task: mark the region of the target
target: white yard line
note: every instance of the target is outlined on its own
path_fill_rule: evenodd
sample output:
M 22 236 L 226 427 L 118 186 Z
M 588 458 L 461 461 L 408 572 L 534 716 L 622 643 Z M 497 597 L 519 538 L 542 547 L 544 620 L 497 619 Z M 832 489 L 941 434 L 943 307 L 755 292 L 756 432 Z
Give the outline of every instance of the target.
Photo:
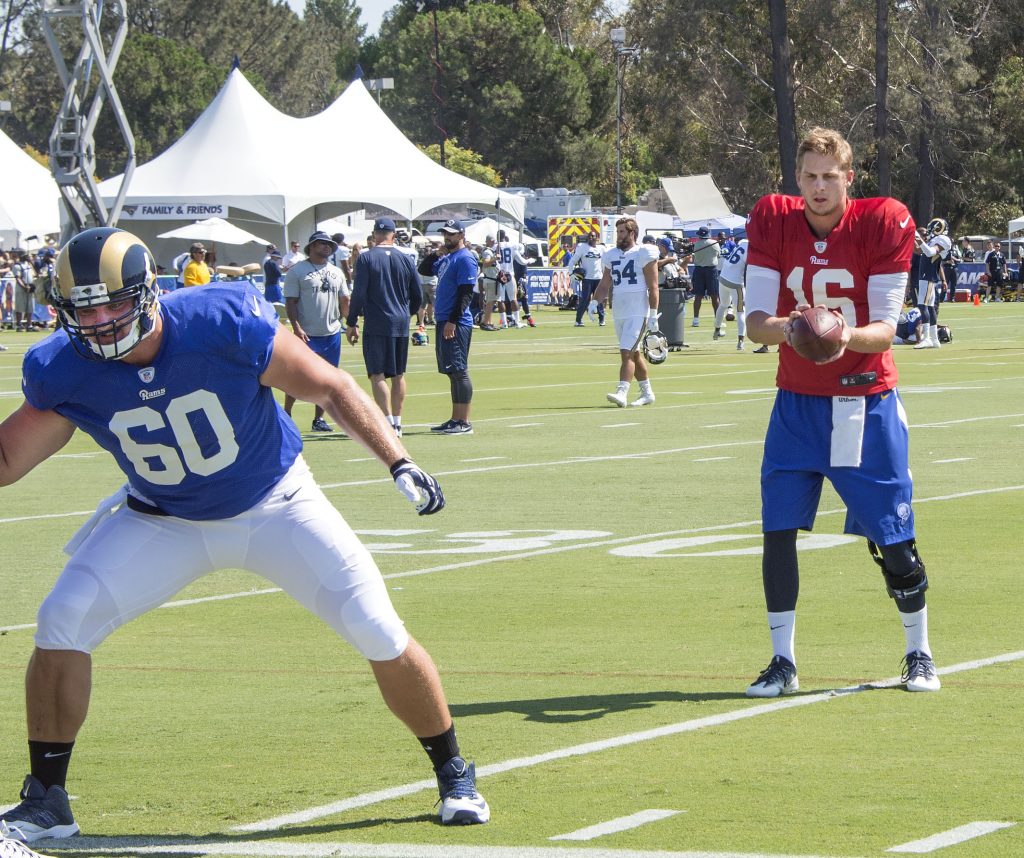
M 1004 829 L 1016 825 L 1011 822 L 972 822 L 925 838 L 889 848 L 886 852 L 924 854 L 929 853 Z
M 565 834 L 552 836 L 547 839 L 554 841 L 589 841 L 605 835 L 634 829 L 651 822 L 658 821 L 686 811 L 649 809 L 632 814 L 590 826 Z
M 115 838 L 78 837 L 45 847 L 51 852 L 59 851 L 63 855 L 87 854 L 136 855 L 170 854 L 193 856 L 252 856 L 256 858 L 822 858 L 822 856 L 708 851 L 653 851 L 554 846 L 547 847 L 434 845 L 391 843 L 286 842 L 261 840 L 216 842 L 207 840 L 181 839 L 169 842 L 167 838 L 122 837 Z
M 476 767 L 477 778 L 481 778 L 579 756 L 586 756 L 604 751 L 723 725 L 781 711 L 829 701 L 873 689 L 893 687 L 901 683 L 900 677 L 892 677 L 870 683 L 811 694 L 794 696 L 776 700 L 770 703 L 751 705 L 718 714 L 559 749 L 549 752 Z M 424 791 L 436 790 L 436 781 L 432 778 L 358 795 L 327 804 L 251 823 L 233 827 L 231 831 L 246 832 L 273 831 L 289 825 L 305 824 L 315 820 Z M 937 671 L 941 676 L 1024 659 L 1024 650 L 948 666 Z

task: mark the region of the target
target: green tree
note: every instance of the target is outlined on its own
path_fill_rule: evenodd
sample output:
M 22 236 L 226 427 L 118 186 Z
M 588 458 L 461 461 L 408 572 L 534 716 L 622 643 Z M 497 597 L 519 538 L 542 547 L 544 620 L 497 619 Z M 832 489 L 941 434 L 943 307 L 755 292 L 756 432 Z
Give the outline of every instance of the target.
M 373 63 L 366 71 L 396 79 L 396 89 L 390 98 L 389 116 L 414 140 L 424 143 L 438 141 L 442 134 L 456 137 L 491 164 L 511 183 L 535 186 L 557 182 L 566 164 L 566 145 L 577 136 L 588 132 L 592 121 L 593 90 L 611 86 L 610 71 L 593 61 L 591 52 L 584 48 L 571 51 L 558 45 L 543 32 L 543 23 L 536 14 L 478 2 L 461 11 L 443 11 L 437 14 L 441 66 L 435 67 L 432 15 L 409 15 L 401 9 L 385 23 L 380 37 L 373 46 Z M 594 75 L 589 81 L 583 69 Z
M 450 138 L 445 145 L 446 156 L 445 163 L 447 169 L 459 174 L 496 188 L 503 185 L 501 174 L 492 167 L 484 163 L 481 155 L 468 149 L 459 146 L 456 138 Z M 436 162 L 440 164 L 440 143 L 417 147 Z

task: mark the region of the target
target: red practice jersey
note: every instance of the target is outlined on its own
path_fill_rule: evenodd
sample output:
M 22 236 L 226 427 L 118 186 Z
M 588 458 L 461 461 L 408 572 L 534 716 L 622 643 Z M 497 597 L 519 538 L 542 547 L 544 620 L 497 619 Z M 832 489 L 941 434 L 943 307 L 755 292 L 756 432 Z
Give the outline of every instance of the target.
M 905 205 L 891 198 L 850 199 L 842 218 L 825 239 L 818 239 L 805 218 L 803 197 L 770 194 L 757 202 L 746 225 L 749 242 L 748 264 L 778 271 L 781 277 L 776 315 L 785 318 L 798 304 L 821 305 L 841 311 L 849 326 L 863 326 L 874 320 L 869 311 L 868 280 L 872 275 L 907 274 L 914 249 L 915 225 Z M 891 350 L 867 355 L 847 350 L 840 360 L 820 366 L 799 356 L 787 343 L 781 343 L 777 387 L 797 393 L 826 396 L 863 395 L 889 390 L 897 384 L 897 373 Z M 875 373 L 877 378 L 871 384 L 843 387 L 839 377 Z

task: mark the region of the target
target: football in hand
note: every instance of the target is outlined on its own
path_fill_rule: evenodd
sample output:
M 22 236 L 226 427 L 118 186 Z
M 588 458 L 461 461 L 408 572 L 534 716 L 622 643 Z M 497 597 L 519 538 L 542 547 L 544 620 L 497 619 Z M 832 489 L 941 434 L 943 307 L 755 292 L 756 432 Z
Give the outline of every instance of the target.
M 791 322 L 790 344 L 799 355 L 811 361 L 820 362 L 834 357 L 839 351 L 842 345 L 842 322 L 835 314 L 823 307 L 809 307 Z

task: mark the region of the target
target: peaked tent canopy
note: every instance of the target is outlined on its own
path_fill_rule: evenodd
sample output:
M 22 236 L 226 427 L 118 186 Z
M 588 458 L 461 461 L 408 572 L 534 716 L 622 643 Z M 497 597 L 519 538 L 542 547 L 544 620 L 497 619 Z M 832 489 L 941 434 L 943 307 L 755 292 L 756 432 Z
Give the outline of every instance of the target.
M 1023 216 L 1008 222 L 1008 234 L 1012 236 L 1014 232 L 1024 231 L 1024 216 Z
M 184 135 L 158 157 L 134 170 L 125 205 L 226 205 L 254 213 L 284 225 L 314 205 L 348 203 L 357 208 L 368 205 L 384 207 L 409 220 L 439 206 L 464 203 L 490 210 L 501 209 L 521 222 L 525 211 L 523 200 L 445 169 L 418 150 L 389 120 L 360 81 L 353 81 L 341 96 L 322 113 L 300 120 L 277 111 L 255 90 L 238 68 L 233 70 L 213 101 Z M 119 187 L 120 176 L 99 185 L 105 199 L 113 199 Z M 177 218 L 192 220 L 195 216 L 184 210 Z
M 49 171 L 14 143 L 4 132 L 0 131 L 0 172 L 4 177 L 4 190 L 0 204 L 0 237 L 5 248 L 13 248 L 22 244 L 28 236 L 35 235 L 41 240 L 44 235 L 60 232 L 60 192 Z

